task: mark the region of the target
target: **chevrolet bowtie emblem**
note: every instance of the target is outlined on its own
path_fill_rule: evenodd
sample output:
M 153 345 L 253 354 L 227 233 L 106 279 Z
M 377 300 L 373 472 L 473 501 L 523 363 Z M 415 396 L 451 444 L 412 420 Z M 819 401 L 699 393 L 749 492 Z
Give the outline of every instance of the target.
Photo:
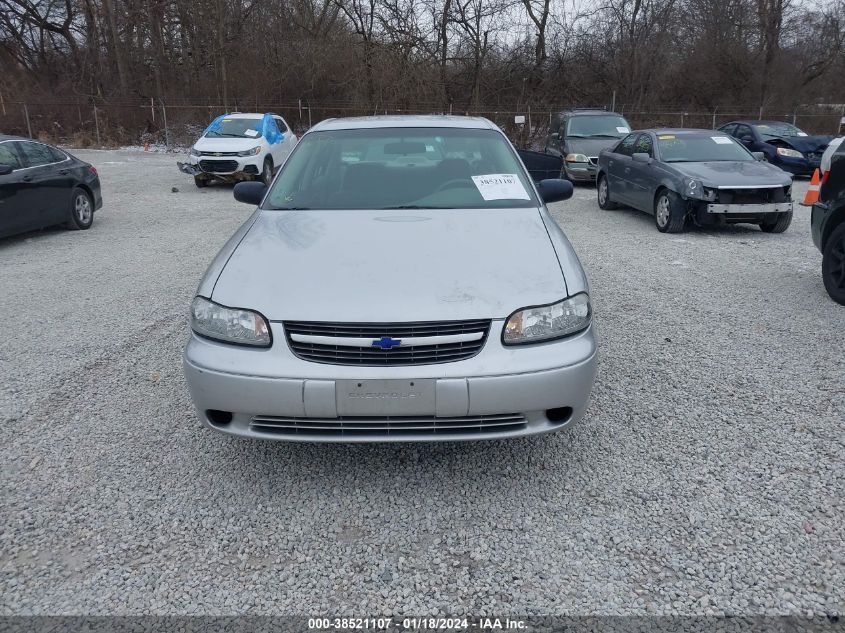
M 387 350 L 397 346 L 401 346 L 401 340 L 394 339 L 390 337 L 384 337 L 372 341 L 372 346 Z

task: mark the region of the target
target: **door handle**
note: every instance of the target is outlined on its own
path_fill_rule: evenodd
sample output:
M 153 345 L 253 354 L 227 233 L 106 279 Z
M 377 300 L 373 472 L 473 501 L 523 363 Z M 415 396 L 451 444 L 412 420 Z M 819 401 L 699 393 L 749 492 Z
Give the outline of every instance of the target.
M 609 166 L 612 166 L 614 163 L 613 159 L 608 161 Z
M 625 170 L 625 174 L 630 173 L 630 167 L 626 167 Z
M 67 175 L 69 172 L 69 170 L 67 169 L 62 169 L 58 172 L 62 175 Z
M 30 182 L 32 180 L 32 176 L 30 175 L 27 175 L 23 176 L 22 180 L 26 182 Z

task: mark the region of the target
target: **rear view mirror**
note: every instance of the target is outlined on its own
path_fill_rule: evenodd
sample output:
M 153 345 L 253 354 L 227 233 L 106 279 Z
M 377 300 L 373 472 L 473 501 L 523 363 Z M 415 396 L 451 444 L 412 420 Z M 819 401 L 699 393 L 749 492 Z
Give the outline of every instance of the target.
M 7 164 L 0 164 L 0 175 L 5 175 L 10 174 L 13 170 L 12 166 Z
M 651 157 L 646 153 L 641 152 L 637 152 L 632 155 L 632 159 L 637 162 L 646 163 L 651 163 Z
M 762 152 L 752 152 L 752 156 L 758 161 L 764 161 L 765 159 L 765 154 Z
M 570 181 L 562 179 L 545 179 L 537 183 L 538 192 L 545 203 L 550 203 L 569 199 L 573 194 L 573 186 Z
M 240 182 L 235 185 L 233 192 L 234 197 L 237 201 L 258 206 L 260 204 L 267 190 L 267 186 L 260 182 Z

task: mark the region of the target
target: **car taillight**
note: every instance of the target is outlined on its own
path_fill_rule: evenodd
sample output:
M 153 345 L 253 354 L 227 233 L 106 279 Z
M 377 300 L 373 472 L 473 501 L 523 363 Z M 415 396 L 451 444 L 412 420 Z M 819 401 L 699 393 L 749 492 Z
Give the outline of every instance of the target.
M 88 170 L 94 175 L 98 175 L 97 169 L 94 166 L 90 165 L 89 164 Z
M 820 183 L 820 185 L 823 185 L 826 181 L 829 175 L 830 171 L 827 171 L 823 172 Z

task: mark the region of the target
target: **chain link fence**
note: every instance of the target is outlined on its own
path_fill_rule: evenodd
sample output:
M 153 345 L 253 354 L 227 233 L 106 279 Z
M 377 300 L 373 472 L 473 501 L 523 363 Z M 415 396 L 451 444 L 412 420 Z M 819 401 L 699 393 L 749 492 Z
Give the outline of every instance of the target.
M 235 103 L 228 106 L 216 104 L 167 103 L 151 100 L 144 102 L 112 102 L 95 104 L 90 102 L 0 102 L 0 133 L 36 138 L 77 148 L 139 146 L 146 144 L 177 151 L 192 145 L 212 119 L 222 113 L 235 111 L 272 112 L 283 116 L 299 135 L 315 123 L 328 118 L 381 114 L 427 114 L 444 112 L 433 104 L 422 104 L 415 109 L 389 107 L 369 109 L 349 104 L 318 104 L 299 101 L 284 103 Z M 736 107 L 716 109 L 708 112 L 669 108 L 649 110 L 617 104 L 615 110 L 625 116 L 634 129 L 654 127 L 686 127 L 712 129 L 732 120 L 761 118 L 791 122 L 811 134 L 840 134 L 844 127 L 845 105 L 803 106 L 792 112 L 770 111 L 763 108 Z M 542 149 L 553 114 L 573 106 L 547 106 L 485 107 L 449 111 L 444 113 L 486 117 L 501 127 L 518 146 Z M 524 117 L 524 123 L 514 123 L 517 116 Z

